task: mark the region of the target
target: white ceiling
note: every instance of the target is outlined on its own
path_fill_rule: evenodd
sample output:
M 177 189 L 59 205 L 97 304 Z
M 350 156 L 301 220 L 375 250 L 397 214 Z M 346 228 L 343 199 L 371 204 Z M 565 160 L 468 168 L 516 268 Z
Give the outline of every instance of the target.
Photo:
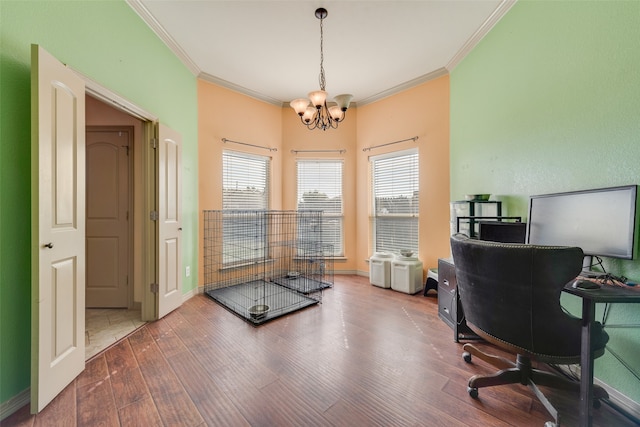
M 322 6 L 329 11 L 324 23 L 324 66 L 326 77 L 326 89 L 331 97 L 343 93 L 353 93 L 355 102 L 362 105 L 444 74 L 455 66 L 508 10 L 516 0 L 420 0 L 386 1 L 344 0 L 339 1 L 307 0 L 259 1 L 237 0 L 126 0 L 130 5 L 164 41 L 195 75 L 262 100 L 278 105 L 306 96 L 308 92 L 319 89 L 318 77 L 320 68 L 320 20 L 315 17 L 315 9 Z

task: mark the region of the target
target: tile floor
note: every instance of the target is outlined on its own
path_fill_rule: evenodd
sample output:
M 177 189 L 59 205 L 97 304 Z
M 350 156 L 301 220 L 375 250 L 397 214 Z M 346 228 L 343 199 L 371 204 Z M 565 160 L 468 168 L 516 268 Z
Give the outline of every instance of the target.
M 141 319 L 141 314 L 140 310 L 119 309 L 110 309 L 101 308 L 97 309 L 86 309 L 85 314 L 86 318 L 85 333 L 86 361 L 98 353 L 134 331 L 145 323 Z

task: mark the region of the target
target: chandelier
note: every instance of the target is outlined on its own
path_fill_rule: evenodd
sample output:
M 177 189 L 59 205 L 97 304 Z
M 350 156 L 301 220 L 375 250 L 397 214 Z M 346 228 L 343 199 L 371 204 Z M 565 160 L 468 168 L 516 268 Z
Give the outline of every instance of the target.
M 339 123 L 343 121 L 351 100 L 353 96 L 349 94 L 342 94 L 334 97 L 335 105 L 328 106 L 326 101 L 327 95 L 325 88 L 326 83 L 325 78 L 325 72 L 323 66 L 323 20 L 327 17 L 328 11 L 324 8 L 317 8 L 314 15 L 320 20 L 320 73 L 319 78 L 320 90 L 308 93 L 309 99 L 304 98 L 296 99 L 290 102 L 290 105 L 300 117 L 302 123 L 306 125 L 309 130 L 318 129 L 326 130 L 329 128 L 337 128 Z

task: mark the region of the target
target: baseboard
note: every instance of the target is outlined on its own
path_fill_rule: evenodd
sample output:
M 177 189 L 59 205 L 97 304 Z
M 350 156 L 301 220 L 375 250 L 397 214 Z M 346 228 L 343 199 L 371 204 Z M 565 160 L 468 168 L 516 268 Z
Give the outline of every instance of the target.
M 625 395 L 608 385 L 597 379 L 594 379 L 594 383 L 602 387 L 606 390 L 609 395 L 609 399 L 615 407 L 616 406 L 625 413 L 637 420 L 640 419 L 640 403 L 636 402 Z
M 30 403 L 30 388 L 27 388 L 15 396 L 4 402 L 0 403 L 0 420 L 3 420 L 17 411 L 25 405 Z
M 357 270 L 334 270 L 334 274 L 337 275 L 354 275 L 358 274 Z
M 182 295 L 182 301 L 183 303 L 199 293 L 201 293 L 200 290 L 200 288 L 196 288 Z
M 636 419 L 640 419 L 640 403 L 637 402 L 628 397 L 609 385 L 595 378 L 594 379 L 594 383 L 606 390 L 609 395 L 609 400 L 616 409 L 620 410 L 631 417 Z M 578 381 L 580 376 L 580 365 L 556 365 L 556 367 L 569 377 L 573 378 L 577 377 Z

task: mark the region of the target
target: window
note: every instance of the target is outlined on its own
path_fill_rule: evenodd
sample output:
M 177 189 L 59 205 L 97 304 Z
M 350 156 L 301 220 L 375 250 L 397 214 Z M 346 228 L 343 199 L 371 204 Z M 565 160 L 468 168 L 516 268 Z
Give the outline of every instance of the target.
M 235 209 L 248 210 L 252 210 L 261 209 L 265 210 L 269 208 L 269 192 L 270 158 L 266 157 L 230 151 L 223 151 L 223 210 Z
M 373 208 L 372 222 L 373 240 L 373 252 L 381 251 L 395 253 L 399 253 L 401 249 L 408 249 L 418 252 L 418 240 L 419 186 L 418 182 L 419 174 L 417 150 L 409 150 L 370 158 Z
M 268 247 L 265 215 L 259 215 L 254 211 L 259 210 L 267 211 L 269 207 L 270 158 L 266 157 L 230 151 L 223 151 L 223 210 L 228 212 L 223 212 L 223 250 L 224 256 L 223 263 L 229 265 L 240 264 L 264 258 L 268 255 L 266 251 Z
M 322 210 L 323 214 L 322 229 L 321 227 L 324 256 L 343 256 L 343 209 L 342 192 L 343 160 L 298 160 L 297 165 L 297 211 L 308 210 Z

